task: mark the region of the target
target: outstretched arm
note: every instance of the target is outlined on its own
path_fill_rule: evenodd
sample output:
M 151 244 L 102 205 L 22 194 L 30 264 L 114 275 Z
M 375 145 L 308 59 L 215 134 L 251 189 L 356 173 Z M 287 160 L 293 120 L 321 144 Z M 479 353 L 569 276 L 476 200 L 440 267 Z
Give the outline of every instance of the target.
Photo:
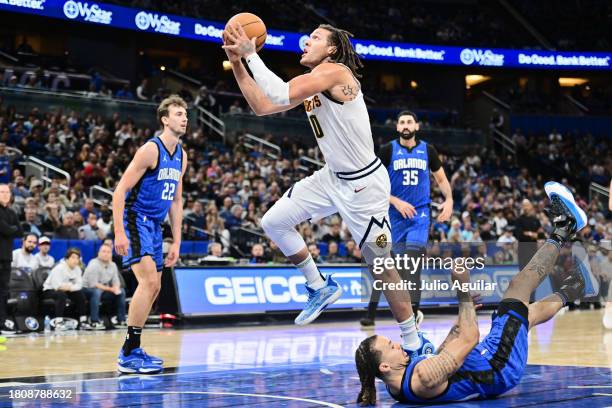
M 265 115 L 288 110 L 300 104 L 303 100 L 323 91 L 327 90 L 338 83 L 344 74 L 344 69 L 334 64 L 323 63 L 316 67 L 309 73 L 297 77 L 286 83 L 265 66 L 263 62 L 256 52 L 255 39 L 248 39 L 242 28 L 239 24 L 234 27 L 228 26 L 224 34 L 231 44 L 226 43 L 223 47 L 227 54 L 232 66 L 233 73 L 244 96 L 253 111 L 258 115 Z M 244 56 L 255 78 L 251 78 L 241 61 Z
M 479 334 L 474 305 L 469 292 L 458 290 L 459 309 L 457 325 L 458 333 L 446 342 L 439 353 L 418 363 L 415 367 L 411 382 L 411 386 L 417 396 L 424 398 L 432 398 L 443 392 L 447 385 L 449 379 L 461 366 L 467 356 L 479 341 Z M 452 274 L 453 280 L 462 283 L 469 282 L 469 272 L 466 270 L 460 274 L 455 268 Z

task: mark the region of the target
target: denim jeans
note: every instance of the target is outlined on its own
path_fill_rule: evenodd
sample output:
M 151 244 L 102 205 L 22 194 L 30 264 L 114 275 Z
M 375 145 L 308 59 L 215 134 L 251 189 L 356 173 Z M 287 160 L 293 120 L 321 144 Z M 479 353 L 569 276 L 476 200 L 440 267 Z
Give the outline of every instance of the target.
M 99 307 L 102 300 L 113 302 L 116 308 L 117 318 L 120 322 L 126 320 L 126 296 L 125 291 L 122 287 L 120 295 L 115 295 L 114 293 L 95 288 L 84 288 L 87 297 L 88 297 L 90 304 L 90 318 L 92 322 L 100 322 L 99 313 Z

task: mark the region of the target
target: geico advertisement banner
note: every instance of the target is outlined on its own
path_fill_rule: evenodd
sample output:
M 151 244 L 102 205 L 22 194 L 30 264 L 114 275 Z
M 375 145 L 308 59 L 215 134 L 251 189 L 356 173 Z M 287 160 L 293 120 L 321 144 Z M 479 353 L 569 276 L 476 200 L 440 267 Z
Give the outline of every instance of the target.
M 267 311 L 296 311 L 302 309 L 307 299 L 304 276 L 296 269 L 291 267 L 225 267 L 221 268 L 176 268 L 174 272 L 181 313 L 188 315 L 238 313 L 263 313 Z M 331 274 L 344 291 L 342 297 L 329 308 L 361 308 L 366 307 L 373 281 L 363 281 L 360 266 L 334 267 L 321 266 L 321 271 L 325 274 Z M 486 266 L 481 270 L 473 270 L 471 273 L 472 291 L 481 293 L 483 303 L 498 303 L 513 276 L 519 271 L 517 265 L 505 265 L 501 266 Z M 448 271 L 436 269 L 422 270 L 421 283 L 426 289 L 422 291 L 422 305 L 456 304 L 456 291 L 453 287 Z M 538 299 L 551 292 L 547 280 L 542 286 Z M 384 297 L 381 306 L 387 306 Z
M 366 60 L 370 59 L 403 62 L 481 67 L 495 67 L 588 70 L 612 70 L 612 53 L 590 52 L 557 52 L 553 51 L 437 46 L 432 45 L 353 39 L 352 41 L 357 53 Z M 225 22 L 217 22 L 107 4 L 100 2 L 69 0 L 0 0 L 0 10 L 37 15 L 90 24 L 100 24 L 125 29 L 163 34 L 196 40 L 208 41 L 220 43 Z M 308 34 L 275 30 L 269 28 L 265 49 L 287 51 L 301 54 L 308 39 Z

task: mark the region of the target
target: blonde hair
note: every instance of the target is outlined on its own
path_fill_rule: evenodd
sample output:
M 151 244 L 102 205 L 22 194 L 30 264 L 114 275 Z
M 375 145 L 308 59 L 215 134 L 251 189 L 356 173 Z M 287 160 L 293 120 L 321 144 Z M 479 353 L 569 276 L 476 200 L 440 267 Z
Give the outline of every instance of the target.
M 187 104 L 184 99 L 179 96 L 180 95 L 173 94 L 162 100 L 160 104 L 157 109 L 157 116 L 159 123 L 163 126 L 162 117 L 168 117 L 169 113 L 169 106 L 176 106 L 181 107 L 187 110 Z

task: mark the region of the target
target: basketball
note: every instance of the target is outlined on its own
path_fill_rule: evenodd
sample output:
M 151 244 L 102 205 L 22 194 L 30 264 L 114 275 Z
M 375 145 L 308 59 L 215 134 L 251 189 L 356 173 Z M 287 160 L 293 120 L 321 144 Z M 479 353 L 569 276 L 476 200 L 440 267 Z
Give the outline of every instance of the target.
M 245 12 L 237 14 L 230 18 L 226 24 L 226 26 L 240 23 L 246 34 L 249 39 L 256 37 L 256 50 L 259 51 L 265 43 L 267 35 L 266 27 L 263 21 L 255 14 Z M 225 43 L 226 42 L 224 33 L 223 37 Z

